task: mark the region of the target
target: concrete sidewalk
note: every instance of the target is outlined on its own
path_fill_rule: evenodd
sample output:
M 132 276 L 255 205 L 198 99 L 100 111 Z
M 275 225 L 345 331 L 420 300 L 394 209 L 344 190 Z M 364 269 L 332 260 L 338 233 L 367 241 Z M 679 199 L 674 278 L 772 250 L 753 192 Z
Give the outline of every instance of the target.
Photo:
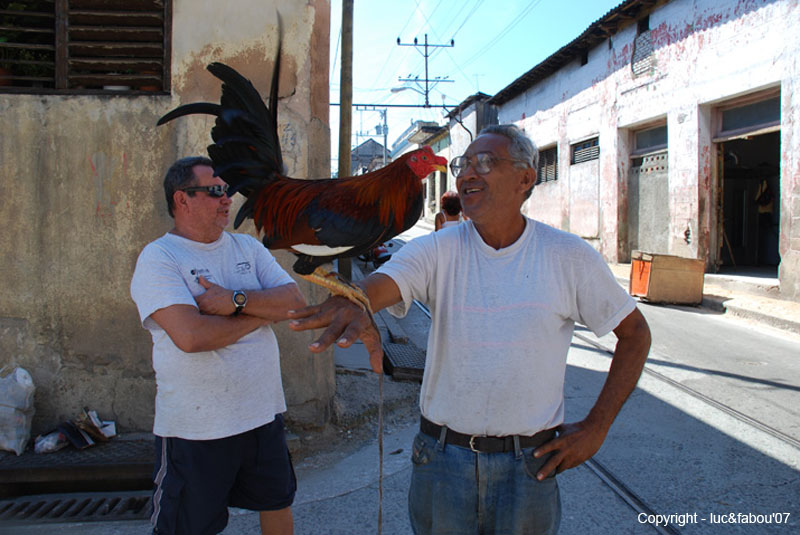
M 702 307 L 748 320 L 796 334 L 800 334 L 800 302 L 778 298 L 779 291 L 777 279 L 731 274 L 715 274 L 705 273 L 704 278 Z M 631 264 L 612 264 L 608 264 L 617 279 L 624 288 L 629 288 Z

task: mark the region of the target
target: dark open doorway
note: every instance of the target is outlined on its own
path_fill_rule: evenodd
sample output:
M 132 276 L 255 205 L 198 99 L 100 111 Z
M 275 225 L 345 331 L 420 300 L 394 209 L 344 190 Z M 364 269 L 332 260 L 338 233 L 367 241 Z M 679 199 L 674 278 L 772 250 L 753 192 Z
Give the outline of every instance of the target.
M 727 141 L 722 144 L 723 156 L 723 239 L 721 251 L 721 272 L 744 271 L 776 278 L 779 263 L 780 181 L 780 131 Z

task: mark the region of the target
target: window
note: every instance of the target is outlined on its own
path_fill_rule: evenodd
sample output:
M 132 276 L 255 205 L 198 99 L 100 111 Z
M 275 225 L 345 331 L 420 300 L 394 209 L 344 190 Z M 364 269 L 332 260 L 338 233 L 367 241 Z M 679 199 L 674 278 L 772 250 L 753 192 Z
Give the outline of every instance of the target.
M 571 158 L 570 162 L 572 165 L 594 160 L 599 159 L 599 138 L 597 137 L 585 141 L 571 145 Z
M 124 90 L 163 91 L 168 89 L 170 46 L 171 0 L 0 0 L 0 92 L 88 92 Z
M 631 63 L 633 76 L 635 77 L 652 73 L 654 66 L 654 59 L 653 48 L 649 23 L 649 16 L 645 16 L 637 22 L 637 36 L 634 41 L 633 53 Z
M 662 125 L 656 127 L 640 130 L 634 133 L 634 150 L 632 155 L 640 155 L 662 150 L 667 148 L 667 125 Z
M 773 97 L 773 98 L 750 104 L 727 109 L 722 111 L 722 124 L 721 133 L 732 132 L 744 130 L 764 128 L 780 124 L 780 100 L 778 96 Z
M 539 151 L 539 162 L 537 172 L 537 177 L 536 184 L 549 181 L 554 181 L 558 179 L 557 156 L 557 147 L 555 146 L 550 148 Z

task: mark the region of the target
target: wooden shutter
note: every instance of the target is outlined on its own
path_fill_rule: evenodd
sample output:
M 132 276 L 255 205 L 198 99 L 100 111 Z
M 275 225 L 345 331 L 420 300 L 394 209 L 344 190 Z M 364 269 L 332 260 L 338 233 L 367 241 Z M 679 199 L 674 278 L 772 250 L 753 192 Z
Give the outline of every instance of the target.
M 537 184 L 543 182 L 557 180 L 558 176 L 557 161 L 557 147 L 553 147 L 539 152 L 539 164 L 537 172 Z
M 170 46 L 170 0 L 29 0 L 14 2 L 0 1 L 0 52 L 7 56 L 13 52 L 16 56 L 13 61 L 4 61 L 0 56 L 0 67 L 11 66 L 17 71 L 0 79 L 9 82 L 15 87 L 39 87 L 71 92 L 89 91 L 131 90 L 168 91 Z M 20 50 L 27 52 L 30 57 L 22 57 Z M 36 69 L 36 75 L 25 74 L 25 67 L 29 73 Z
M 165 0 L 69 0 L 69 6 L 67 84 L 69 88 L 101 89 L 110 87 L 121 88 L 163 90 L 165 74 Z
M 19 86 L 51 88 L 55 87 L 55 0 L 28 0 L 10 1 L 2 0 L 0 4 L 0 89 Z
M 599 138 L 594 138 L 583 142 L 572 145 L 571 164 L 576 164 L 598 159 L 599 159 Z

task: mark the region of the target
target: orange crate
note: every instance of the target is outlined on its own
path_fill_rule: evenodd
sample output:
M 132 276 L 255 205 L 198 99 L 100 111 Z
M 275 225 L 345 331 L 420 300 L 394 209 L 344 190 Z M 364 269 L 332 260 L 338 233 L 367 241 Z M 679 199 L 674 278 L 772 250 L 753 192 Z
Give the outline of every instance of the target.
M 702 303 L 704 278 L 704 261 L 699 259 L 692 259 L 675 256 L 649 253 L 634 250 L 632 254 L 631 271 L 629 282 L 629 293 L 655 303 L 691 304 L 696 305 Z

